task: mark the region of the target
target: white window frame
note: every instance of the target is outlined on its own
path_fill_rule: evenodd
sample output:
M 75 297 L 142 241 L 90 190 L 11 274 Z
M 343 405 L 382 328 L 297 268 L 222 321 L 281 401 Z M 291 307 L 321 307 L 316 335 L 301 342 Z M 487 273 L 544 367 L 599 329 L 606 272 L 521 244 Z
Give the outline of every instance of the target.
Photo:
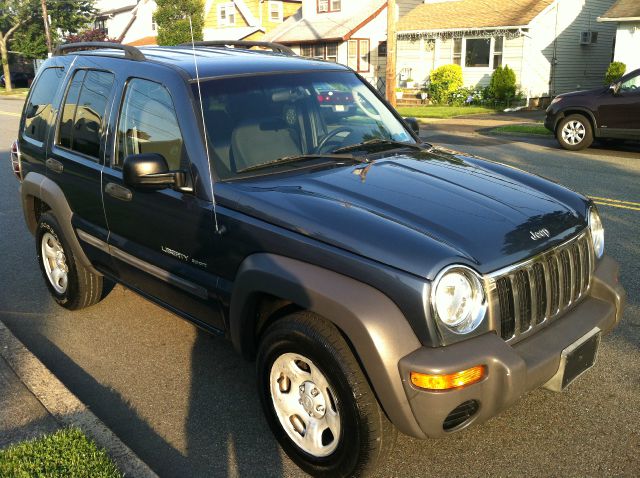
M 236 9 L 235 4 L 232 2 L 222 4 L 218 5 L 218 25 L 223 26 L 235 26 Z M 224 17 L 222 16 L 224 12 Z
M 268 9 L 269 21 L 276 23 L 281 23 L 284 19 L 284 8 L 282 0 L 268 0 Z M 277 13 L 277 18 L 274 19 L 273 13 Z
M 471 36 L 462 36 L 461 59 L 460 66 L 464 69 L 479 71 L 483 70 L 490 71 L 494 71 L 495 69 L 493 63 L 495 52 L 495 37 L 498 36 L 503 36 L 502 61 L 500 67 L 504 62 L 504 53 L 506 46 L 506 39 L 503 35 L 497 34 L 494 36 L 490 37 L 489 66 L 466 66 L 466 41 L 474 39 L 487 39 L 487 37 Z M 451 38 L 451 58 L 453 63 L 454 47 L 454 43 L 455 39 Z

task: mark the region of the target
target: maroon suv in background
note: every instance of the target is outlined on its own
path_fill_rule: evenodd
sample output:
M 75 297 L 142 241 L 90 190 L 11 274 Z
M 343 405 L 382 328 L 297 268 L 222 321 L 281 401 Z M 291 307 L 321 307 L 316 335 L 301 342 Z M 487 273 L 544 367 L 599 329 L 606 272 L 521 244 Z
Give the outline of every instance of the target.
M 545 127 L 554 133 L 561 146 L 569 150 L 579 150 L 589 147 L 594 139 L 601 138 L 640 140 L 640 68 L 625 75 L 617 82 L 609 86 L 591 90 L 568 93 L 557 96 L 546 110 Z

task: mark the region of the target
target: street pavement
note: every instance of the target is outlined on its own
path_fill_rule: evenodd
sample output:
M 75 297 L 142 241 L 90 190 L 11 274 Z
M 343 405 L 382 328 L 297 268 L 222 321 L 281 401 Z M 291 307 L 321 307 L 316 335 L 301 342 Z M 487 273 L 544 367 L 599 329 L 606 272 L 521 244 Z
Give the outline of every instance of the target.
M 161 477 L 304 476 L 277 446 L 263 418 L 255 390 L 254 366 L 240 358 L 226 340 L 211 336 L 118 285 L 100 304 L 75 314 L 57 307 L 50 299 L 36 263 L 34 242 L 23 223 L 17 184 L 8 167 L 8 147 L 16 135 L 20 102 L 0 99 L 0 246 L 3 252 L 0 267 L 0 320 L 74 393 Z M 390 461 L 380 471 L 384 477 L 438 476 L 477 477 L 484 476 L 640 476 L 640 279 L 637 272 L 640 258 L 640 145 L 597 146 L 585 152 L 571 153 L 559 149 L 551 139 L 526 140 L 489 137 L 470 133 L 452 134 L 451 126 L 445 130 L 425 127 L 424 138 L 450 148 L 494 159 L 556 180 L 586 194 L 601 198 L 600 210 L 606 229 L 606 250 L 622 264 L 622 281 L 629 293 L 629 304 L 620 327 L 603 339 L 596 367 L 560 394 L 537 389 L 504 413 L 484 424 L 440 440 L 421 441 L 402 436 Z

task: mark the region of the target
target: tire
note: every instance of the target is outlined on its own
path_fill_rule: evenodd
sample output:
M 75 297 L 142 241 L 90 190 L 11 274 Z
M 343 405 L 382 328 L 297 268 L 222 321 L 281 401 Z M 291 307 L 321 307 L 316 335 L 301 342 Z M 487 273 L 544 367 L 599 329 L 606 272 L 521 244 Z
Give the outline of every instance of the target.
M 64 236 L 55 216 L 49 212 L 45 212 L 40 217 L 36 231 L 36 249 L 38 262 L 46 284 L 50 292 L 58 304 L 70 310 L 79 310 L 90 306 L 100 301 L 103 296 L 103 277 L 93 273 L 76 260 L 69 244 Z
M 587 148 L 593 143 L 593 131 L 590 121 L 584 116 L 580 114 L 573 114 L 562 119 L 558 125 L 556 131 L 556 137 L 561 146 L 565 149 L 575 151 Z
M 266 331 L 260 343 L 257 359 L 257 372 L 260 399 L 270 427 L 284 450 L 295 463 L 312 476 L 340 477 L 347 476 L 365 476 L 373 474 L 379 464 L 383 463 L 395 444 L 397 431 L 384 414 L 348 344 L 335 326 L 323 318 L 308 312 L 298 312 L 275 321 Z

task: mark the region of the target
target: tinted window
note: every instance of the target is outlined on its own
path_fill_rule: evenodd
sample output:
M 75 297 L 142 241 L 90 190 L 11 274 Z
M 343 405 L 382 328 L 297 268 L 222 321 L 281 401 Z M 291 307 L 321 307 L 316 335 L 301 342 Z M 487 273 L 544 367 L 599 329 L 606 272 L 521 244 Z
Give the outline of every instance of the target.
M 46 138 L 47 127 L 51 111 L 51 103 L 60 84 L 64 77 L 64 70 L 61 68 L 46 68 L 39 77 L 30 95 L 25 111 L 25 125 L 23 135 L 38 141 L 44 142 Z
M 162 155 L 166 160 L 171 170 L 180 170 L 183 156 L 183 141 L 172 100 L 166 88 L 155 82 L 139 79 L 133 79 L 128 84 L 120 115 L 118 130 L 118 150 L 114 167 L 121 168 L 123 162 L 126 157 L 133 154 L 157 153 Z
M 59 133 L 59 145 L 98 159 L 99 155 L 102 126 L 114 80 L 114 75 L 108 72 L 79 70 L 75 75 L 68 90 L 63 109 Z
M 636 75 L 636 76 L 629 78 L 621 84 L 620 91 L 623 92 L 636 92 L 640 93 L 640 75 Z

